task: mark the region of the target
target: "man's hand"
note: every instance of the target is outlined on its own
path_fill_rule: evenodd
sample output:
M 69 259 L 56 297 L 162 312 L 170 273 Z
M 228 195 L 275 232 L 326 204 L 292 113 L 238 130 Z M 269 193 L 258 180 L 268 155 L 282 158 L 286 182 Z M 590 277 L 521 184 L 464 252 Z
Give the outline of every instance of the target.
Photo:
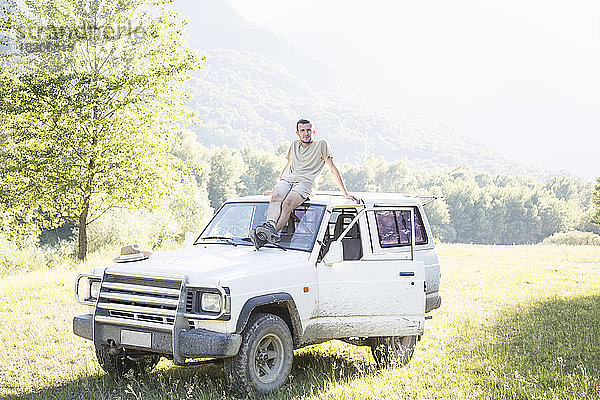
M 356 197 L 348 193 L 345 193 L 344 195 L 346 199 L 350 199 L 356 202 L 357 204 L 360 203 L 360 200 Z

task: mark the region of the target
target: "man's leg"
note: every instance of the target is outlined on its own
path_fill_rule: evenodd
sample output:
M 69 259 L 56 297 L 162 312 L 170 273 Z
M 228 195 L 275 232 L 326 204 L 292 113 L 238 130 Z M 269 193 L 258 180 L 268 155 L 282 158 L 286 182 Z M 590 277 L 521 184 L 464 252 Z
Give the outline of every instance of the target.
M 266 241 L 271 243 L 275 243 L 279 241 L 279 234 L 277 233 L 288 221 L 292 211 L 307 199 L 297 192 L 292 190 L 287 195 L 281 204 L 281 210 L 277 221 L 274 225 L 273 221 L 268 221 L 255 229 L 255 233 L 258 239 Z
M 282 209 L 282 204 L 286 197 L 290 192 L 292 185 L 284 181 L 280 181 L 275 187 L 266 213 L 266 221 L 272 221 L 277 223 L 281 213 Z
M 292 189 L 287 195 L 283 201 L 281 205 L 281 211 L 278 219 L 276 225 L 276 232 L 283 228 L 287 223 L 289 219 L 291 212 L 304 202 L 306 198 L 297 192 Z
M 281 213 L 283 202 L 293 186 L 289 182 L 281 180 L 275 187 L 267 210 L 265 223 L 250 231 L 249 236 L 256 248 L 258 249 L 268 242 L 277 242 L 279 237 L 275 228 L 275 227 Z

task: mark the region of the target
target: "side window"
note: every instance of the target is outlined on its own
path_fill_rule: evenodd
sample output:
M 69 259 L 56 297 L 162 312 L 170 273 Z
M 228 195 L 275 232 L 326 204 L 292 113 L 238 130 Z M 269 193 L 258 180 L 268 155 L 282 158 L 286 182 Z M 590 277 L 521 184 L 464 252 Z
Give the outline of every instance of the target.
M 418 208 L 414 207 L 415 229 L 415 241 L 417 245 L 424 244 L 428 242 L 427 234 Z
M 333 210 L 325 234 L 323 242 L 324 244 L 321 249 L 318 259 L 319 262 L 328 251 L 331 243 L 340 238 L 340 236 L 356 216 L 358 212 L 355 208 L 339 208 Z M 357 222 L 348 232 L 344 238 L 342 238 L 342 243 L 344 251 L 344 260 L 358 260 L 362 258 L 363 252 L 359 226 Z
M 325 235 L 327 239 L 333 240 L 337 240 L 342 232 L 344 231 L 357 214 L 357 210 L 354 208 L 345 209 L 343 208 L 339 208 L 333 210 L 329 221 L 327 230 Z
M 375 211 L 375 217 L 378 231 L 380 247 L 406 246 L 411 244 L 411 236 L 410 215 L 410 211 Z M 415 227 L 415 244 L 426 244 L 428 240 L 423 222 L 418 209 L 414 207 Z

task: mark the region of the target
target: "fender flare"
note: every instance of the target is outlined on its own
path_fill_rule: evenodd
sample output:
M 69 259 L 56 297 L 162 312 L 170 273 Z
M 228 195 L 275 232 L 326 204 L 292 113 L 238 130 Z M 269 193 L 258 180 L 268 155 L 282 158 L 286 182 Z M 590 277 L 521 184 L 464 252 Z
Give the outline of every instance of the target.
M 300 317 L 294 301 L 291 295 L 287 293 L 282 292 L 276 293 L 262 295 L 250 298 L 246 301 L 241 310 L 236 325 L 236 329 L 235 333 L 241 334 L 245 327 L 253 311 L 258 307 L 272 305 L 279 307 L 283 306 L 286 307 L 291 321 L 293 342 L 295 347 L 299 346 L 303 332 Z

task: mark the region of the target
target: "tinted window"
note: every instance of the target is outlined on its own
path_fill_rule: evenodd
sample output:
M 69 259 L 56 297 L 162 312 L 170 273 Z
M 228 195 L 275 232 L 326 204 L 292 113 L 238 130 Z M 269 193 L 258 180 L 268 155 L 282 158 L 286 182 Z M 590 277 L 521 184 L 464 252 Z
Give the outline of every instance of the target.
M 410 211 L 375 211 L 375 215 L 378 231 L 380 246 L 384 247 L 410 245 L 411 241 Z M 427 236 L 419 211 L 415 207 L 415 240 L 417 244 L 427 244 Z

